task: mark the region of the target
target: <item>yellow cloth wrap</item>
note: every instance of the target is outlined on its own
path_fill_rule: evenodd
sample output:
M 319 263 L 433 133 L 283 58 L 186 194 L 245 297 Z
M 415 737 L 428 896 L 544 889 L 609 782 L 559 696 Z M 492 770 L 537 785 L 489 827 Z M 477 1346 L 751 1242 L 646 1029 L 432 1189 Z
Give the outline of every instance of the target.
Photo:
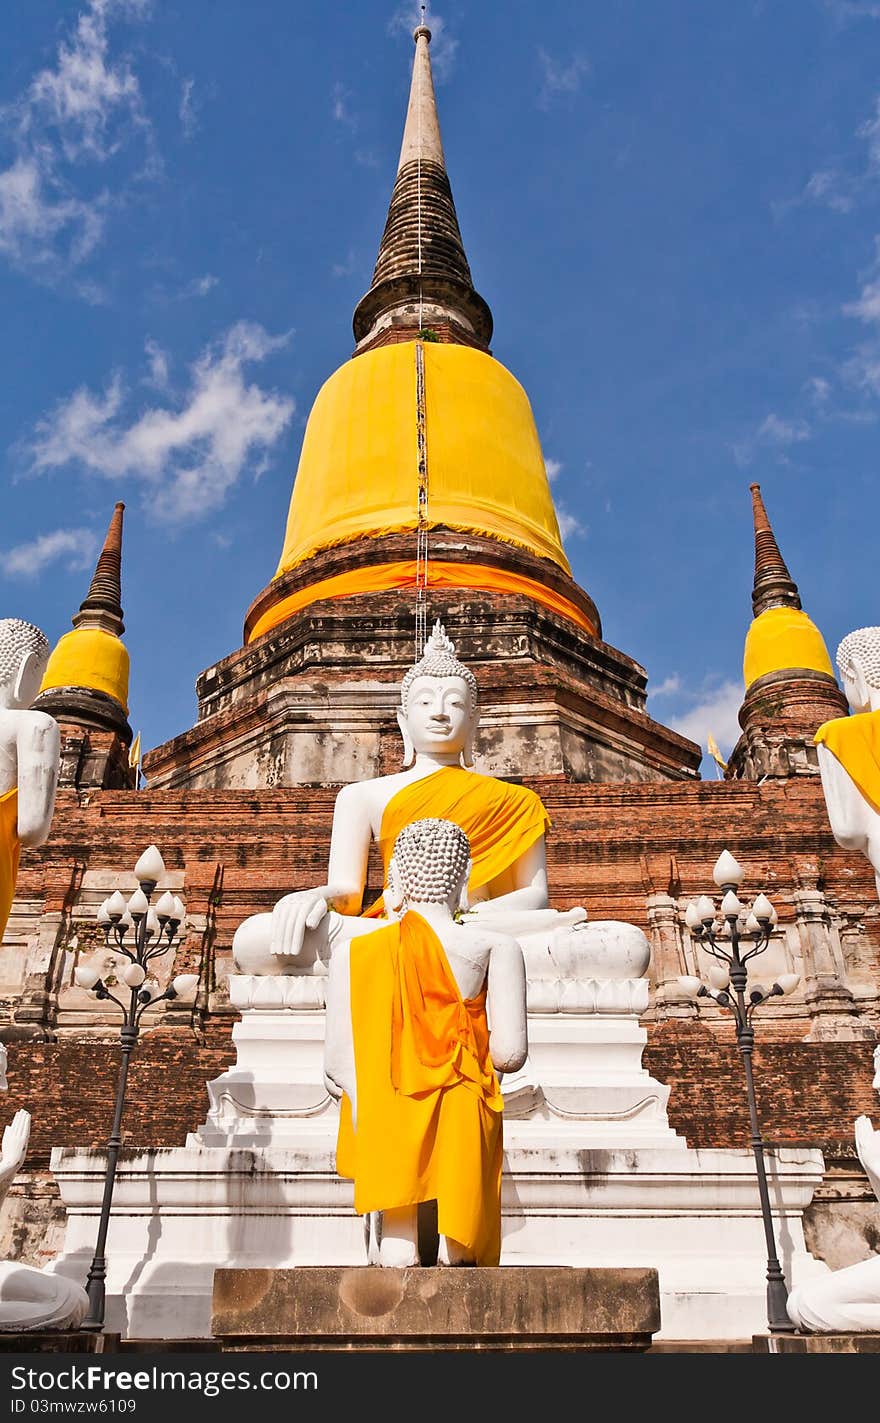
M 437 1200 L 439 1233 L 463 1244 L 480 1265 L 497 1266 L 500 1250 L 503 1099 L 490 1057 L 485 988 L 477 998 L 463 1001 L 440 940 L 422 917 L 410 910 L 400 922 L 350 942 L 350 993 L 357 1091 L 357 1124 L 354 1128 L 348 1099 L 343 1100 L 337 1145 L 337 1173 L 354 1179 L 355 1208 L 358 1213 L 399 1208 Z
M 321 549 L 363 537 L 416 527 L 418 483 L 416 341 L 371 350 L 346 363 L 321 387 L 309 417 L 291 501 L 284 544 L 276 578 Z M 486 354 L 464 346 L 424 343 L 425 429 L 429 493 L 428 522 L 476 532 L 521 546 L 570 572 L 563 548 L 535 423 L 525 391 L 502 365 Z
M 416 587 L 417 563 L 413 560 L 371 565 L 321 580 L 284 598 L 268 609 L 254 625 L 248 637 L 250 643 L 302 609 L 320 600 L 347 597 L 399 588 Z M 513 572 L 487 565 L 431 560 L 428 566 L 429 586 L 433 588 L 471 589 L 521 594 L 568 619 L 594 637 L 598 630 L 577 605 L 544 584 Z
M 45 691 L 61 687 L 79 687 L 100 691 L 113 698 L 128 712 L 129 653 L 119 638 L 98 628 L 77 628 L 61 637 L 50 657 L 40 690 Z
M 880 710 L 830 720 L 819 727 L 814 739 L 817 744 L 824 744 L 840 763 L 875 810 L 880 814 Z
M 743 675 L 746 689 L 760 676 L 778 670 L 802 668 L 822 672 L 834 677 L 832 664 L 821 634 L 809 617 L 801 610 L 789 607 L 778 607 L 766 610 L 752 622 L 745 640 Z
M 385 808 L 380 826 L 379 841 L 386 886 L 389 866 L 397 836 L 406 825 L 423 818 L 447 819 L 458 825 L 469 838 L 472 867 L 468 888 L 471 895 L 502 877 L 529 848 L 545 834 L 550 825 L 550 819 L 540 798 L 530 789 L 450 765 L 407 785 L 393 795 Z M 365 913 L 365 917 L 382 917 L 385 912 L 381 896 Z
M 4 934 L 14 894 L 18 869 L 20 849 L 18 835 L 18 790 L 14 788 L 0 796 L 0 941 Z

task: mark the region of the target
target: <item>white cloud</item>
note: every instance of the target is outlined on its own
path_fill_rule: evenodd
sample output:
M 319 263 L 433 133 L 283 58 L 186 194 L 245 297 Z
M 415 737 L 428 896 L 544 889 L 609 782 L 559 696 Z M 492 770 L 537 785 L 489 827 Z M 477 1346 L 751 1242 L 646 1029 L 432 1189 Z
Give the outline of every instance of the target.
M 820 407 L 826 406 L 831 394 L 831 384 L 829 380 L 823 377 L 814 376 L 809 378 L 805 384 L 805 388 L 815 404 Z
M 103 232 L 105 200 L 103 196 L 91 202 L 83 202 L 68 193 L 63 185 L 44 170 L 35 159 L 22 155 L 8 168 L 0 173 L 0 252 L 17 265 L 30 266 L 39 271 L 62 264 L 76 265 L 85 259 L 99 242 Z
M 538 99 L 539 106 L 546 108 L 556 99 L 562 96 L 570 96 L 578 92 L 584 79 L 590 72 L 589 60 L 579 54 L 566 61 L 556 61 L 544 48 L 539 48 L 538 55 L 542 76 L 542 81 Z
M 219 280 L 215 275 L 208 273 L 200 277 L 194 278 L 184 289 L 182 295 L 187 296 L 192 295 L 200 297 L 207 295 L 214 287 L 218 285 Z
M 137 129 L 148 145 L 148 169 L 155 170 L 158 161 L 152 146 L 152 131 L 143 109 L 140 87 L 127 59 L 111 59 L 107 26 L 114 17 L 146 13 L 147 0 L 89 0 L 69 36 L 59 43 L 55 63 L 36 74 L 24 94 L 0 114 L 16 150 L 12 163 L 0 173 L 0 254 L 45 280 L 56 279 L 88 257 L 102 237 L 109 198 L 106 190 L 83 197 L 74 186 L 72 171 L 83 163 L 105 164 Z
M 772 448 L 776 450 L 778 462 L 787 463 L 784 450 L 790 446 L 810 440 L 813 433 L 808 422 L 802 419 L 786 419 L 779 416 L 774 412 L 770 412 L 759 425 L 753 435 L 736 443 L 731 447 L 734 459 L 739 467 L 747 467 L 752 463 L 757 447 Z
M 350 92 L 338 81 L 332 88 L 332 105 L 331 110 L 334 120 L 354 130 L 358 125 L 357 119 L 352 113 L 349 106 Z
M 194 97 L 195 81 L 191 78 L 185 78 L 181 84 L 181 93 L 178 112 L 183 134 L 186 139 L 191 139 L 198 126 L 198 111 L 199 105 Z
M 681 690 L 681 680 L 679 674 L 675 673 L 667 677 L 655 688 L 651 689 L 650 695 L 654 697 L 668 696 L 677 693 Z
M 858 299 L 854 302 L 845 304 L 843 308 L 844 314 L 856 317 L 866 323 L 880 322 L 880 279 L 876 279 L 864 285 Z
M 825 0 L 826 6 L 837 20 L 843 23 L 852 20 L 863 18 L 880 19 L 880 5 L 872 0 Z
M 545 465 L 548 482 L 552 483 L 556 480 L 564 467 L 563 462 L 550 458 L 545 458 Z
M 837 212 L 844 213 L 850 212 L 854 205 L 853 184 L 851 179 L 834 169 L 822 169 L 813 173 L 805 186 L 801 200 L 815 202 Z
M 222 506 L 228 492 L 248 468 L 258 474 L 268 453 L 289 424 L 295 407 L 293 399 L 246 382 L 244 368 L 267 357 L 287 344 L 291 333 L 273 338 L 260 324 L 242 321 L 230 328 L 219 342 L 208 347 L 190 367 L 188 389 L 171 395 L 168 404 L 142 410 L 131 420 L 123 418 L 127 395 L 120 377 L 114 374 L 101 396 L 81 387 L 38 423 L 29 451 L 33 473 L 73 466 L 117 480 L 127 476 L 145 482 L 145 503 L 161 519 L 196 519 Z
M 557 504 L 557 516 L 561 537 L 564 542 L 573 537 L 585 536 L 587 532 L 586 528 L 579 520 L 560 504 Z
M 351 276 L 354 272 L 356 267 L 356 260 L 354 252 L 350 248 L 347 257 L 344 261 L 333 264 L 331 271 L 333 278 L 343 278 Z
M 448 32 L 445 18 L 430 9 L 423 19 L 431 32 L 430 52 L 432 71 L 437 82 L 444 82 L 453 70 L 459 41 Z M 404 33 L 411 37 L 414 29 L 423 22 L 420 3 L 405 3 L 399 6 L 389 21 L 388 30 L 390 34 Z
M 79 16 L 72 38 L 59 44 L 55 68 L 42 70 L 32 82 L 21 110 L 20 126 L 23 133 L 54 128 L 66 157 L 73 162 L 85 155 L 98 161 L 105 161 L 118 148 L 119 138 L 110 136 L 111 121 L 121 113 L 138 125 L 145 125 L 139 85 L 126 60 L 109 61 L 107 22 L 113 11 L 144 11 L 144 4 L 124 4 L 117 0 L 93 0 Z
M 725 759 L 739 738 L 740 732 L 738 713 L 744 698 L 743 683 L 727 680 L 716 688 L 703 694 L 690 709 L 683 714 L 670 720 L 669 725 L 676 731 L 706 748 L 709 733 L 714 736 Z
M 36 578 L 50 563 L 65 558 L 67 570 L 80 571 L 90 567 L 96 555 L 98 543 L 97 534 L 85 528 L 58 529 L 0 553 L 0 567 L 6 577 Z
M 803 420 L 785 420 L 772 412 L 765 417 L 758 429 L 756 438 L 761 444 L 787 446 L 809 440 L 811 436 L 810 424 Z
M 161 348 L 152 338 L 148 338 L 145 343 L 145 351 L 147 356 L 149 368 L 149 375 L 145 383 L 160 389 L 167 389 L 169 381 L 169 360 L 168 353 Z

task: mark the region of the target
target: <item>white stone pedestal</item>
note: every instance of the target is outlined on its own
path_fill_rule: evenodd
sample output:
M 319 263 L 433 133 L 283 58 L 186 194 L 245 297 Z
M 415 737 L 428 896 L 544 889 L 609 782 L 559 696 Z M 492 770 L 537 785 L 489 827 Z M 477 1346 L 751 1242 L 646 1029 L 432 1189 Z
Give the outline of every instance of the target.
M 657 1338 L 715 1339 L 746 1338 L 766 1330 L 764 1237 L 751 1151 L 691 1151 L 685 1146 L 612 1150 L 548 1143 L 543 1122 L 510 1123 L 503 1184 L 502 1264 L 653 1266 L 659 1271 L 662 1326 Z M 218 1266 L 288 1267 L 301 1265 L 366 1263 L 362 1222 L 353 1212 L 351 1183 L 337 1177 L 334 1170 L 335 1112 L 309 1121 L 310 1139 L 302 1148 L 237 1149 L 196 1147 L 121 1154 L 108 1242 L 107 1328 L 135 1338 L 208 1337 L 210 1330 L 213 1271 Z M 828 1269 L 808 1256 L 800 1219 L 824 1173 L 820 1152 L 783 1150 L 769 1156 L 769 1170 L 780 1257 L 790 1285 Z M 106 1159 L 103 1152 L 55 1148 L 51 1166 L 69 1217 L 64 1252 L 54 1269 L 83 1280 L 94 1249 Z M 320 1146 L 316 1129 L 320 1121 L 326 1141 Z
M 505 1082 L 502 1265 L 657 1267 L 661 1285 L 662 1338 L 711 1339 L 746 1338 L 765 1329 L 765 1247 L 754 1161 L 750 1150 L 693 1151 L 669 1126 L 666 1109 L 669 1091 L 640 1065 L 647 1034 L 638 1021 L 649 1000 L 647 979 L 594 976 L 615 943 L 608 926 L 599 925 L 593 971 L 563 979 L 547 955 L 548 976 L 529 981 L 529 1060 Z M 108 1243 L 108 1328 L 133 1337 L 206 1337 L 210 1332 L 212 1279 L 216 1266 L 275 1268 L 366 1263 L 363 1223 L 353 1212 L 352 1185 L 334 1173 L 338 1112 L 323 1079 L 323 977 L 237 975 L 230 980 L 232 1000 L 243 1014 L 233 1031 L 237 1064 L 208 1086 L 209 1116 L 182 1148 L 121 1154 Z M 824 1176 L 820 1152 L 783 1150 L 767 1156 L 779 1252 L 790 1285 L 828 1269 L 806 1251 L 801 1215 Z M 84 1279 L 94 1247 L 106 1160 L 102 1152 L 55 1148 L 51 1163 L 68 1215 L 65 1249 L 54 1268 Z M 647 965 L 647 942 L 631 925 L 626 970 Z

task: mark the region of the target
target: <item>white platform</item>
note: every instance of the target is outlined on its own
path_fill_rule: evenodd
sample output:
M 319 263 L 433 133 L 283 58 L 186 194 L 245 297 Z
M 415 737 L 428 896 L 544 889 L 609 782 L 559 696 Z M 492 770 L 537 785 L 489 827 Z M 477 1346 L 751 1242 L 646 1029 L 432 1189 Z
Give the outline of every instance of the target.
M 692 1150 L 670 1127 L 665 1110 L 669 1091 L 640 1065 L 647 1034 L 637 1018 L 648 1000 L 646 979 L 580 980 L 567 1008 L 529 1014 L 529 1058 L 524 1070 L 505 1081 L 502 1265 L 654 1266 L 660 1274 L 662 1326 L 659 1338 L 746 1338 L 765 1329 L 766 1254 L 754 1162 L 751 1150 Z M 233 1031 L 237 1063 L 208 1086 L 209 1116 L 183 1147 L 121 1154 L 108 1242 L 107 1327 L 132 1337 L 208 1337 L 213 1274 L 218 1266 L 277 1267 L 366 1264 L 362 1222 L 353 1212 L 352 1184 L 335 1175 L 334 1159 L 338 1113 L 324 1086 L 322 984 L 314 979 L 291 983 L 239 976 L 230 982 L 242 1018 Z M 828 1269 L 806 1252 L 801 1218 L 824 1174 L 819 1150 L 786 1150 L 767 1154 L 779 1255 L 790 1286 Z M 93 1253 L 105 1170 L 104 1152 L 56 1147 L 51 1164 L 68 1216 L 64 1251 L 53 1268 L 84 1279 Z

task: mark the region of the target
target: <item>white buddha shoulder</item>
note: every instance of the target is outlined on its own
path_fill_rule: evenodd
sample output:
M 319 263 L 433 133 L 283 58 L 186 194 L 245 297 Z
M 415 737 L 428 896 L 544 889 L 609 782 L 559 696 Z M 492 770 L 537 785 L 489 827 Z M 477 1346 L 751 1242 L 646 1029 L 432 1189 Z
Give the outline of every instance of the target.
M 854 715 L 826 722 L 817 733 L 819 767 L 830 826 L 835 839 L 842 848 L 861 851 L 869 860 L 875 873 L 880 895 L 880 627 L 864 627 L 849 633 L 841 642 L 837 651 L 837 663 L 845 694 Z

